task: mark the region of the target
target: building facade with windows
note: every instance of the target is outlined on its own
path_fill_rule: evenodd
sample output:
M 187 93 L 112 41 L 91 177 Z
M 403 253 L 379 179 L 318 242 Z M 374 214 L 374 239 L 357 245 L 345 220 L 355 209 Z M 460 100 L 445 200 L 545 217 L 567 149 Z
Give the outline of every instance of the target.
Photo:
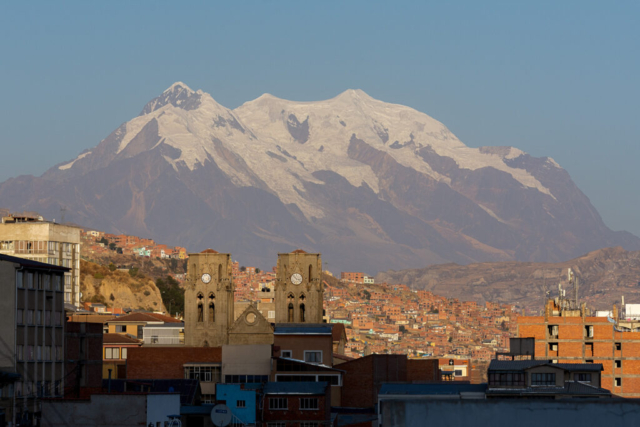
M 10 216 L 3 218 L 0 224 L 0 254 L 3 254 L 64 267 L 69 269 L 63 278 L 64 290 L 64 302 L 80 307 L 81 298 L 80 289 L 80 258 L 81 230 L 78 228 L 45 221 L 40 216 L 39 218 Z
M 628 322 L 618 318 L 618 310 L 614 306 L 613 317 L 591 317 L 584 307 L 573 310 L 566 310 L 554 299 L 547 301 L 544 316 L 518 317 L 518 338 L 535 338 L 535 359 L 550 360 L 560 363 L 594 363 L 603 365 L 602 380 L 602 387 L 621 397 L 634 398 L 640 397 L 640 322 Z
M 261 403 L 263 418 L 263 425 L 270 427 L 318 427 L 331 425 L 331 415 L 330 392 L 328 384 L 323 382 L 278 382 L 276 383 L 268 383 L 264 386 Z
M 4 403 L 11 406 L 4 408 L 10 419 L 30 422 L 37 418 L 40 411 L 40 397 L 62 396 L 65 376 L 64 298 L 63 283 L 67 268 L 0 254 L 0 287 L 3 296 L 0 300 L 0 339 L 3 344 L 0 350 L 0 371 L 19 374 L 20 378 L 7 390 L 3 390 Z

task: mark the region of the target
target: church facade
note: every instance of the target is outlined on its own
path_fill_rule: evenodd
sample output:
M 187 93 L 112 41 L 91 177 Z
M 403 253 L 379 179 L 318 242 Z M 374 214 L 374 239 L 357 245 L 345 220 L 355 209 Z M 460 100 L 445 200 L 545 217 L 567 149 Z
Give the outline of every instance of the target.
M 235 286 L 233 282 L 231 255 L 217 252 L 210 248 L 200 253 L 189 254 L 187 278 L 185 289 L 185 345 L 197 347 L 218 347 L 229 344 L 273 344 L 273 327 L 252 304 L 236 319 L 234 311 L 234 298 Z M 275 296 L 276 323 L 323 323 L 323 291 L 321 255 L 308 253 L 300 249 L 293 252 L 278 254 Z

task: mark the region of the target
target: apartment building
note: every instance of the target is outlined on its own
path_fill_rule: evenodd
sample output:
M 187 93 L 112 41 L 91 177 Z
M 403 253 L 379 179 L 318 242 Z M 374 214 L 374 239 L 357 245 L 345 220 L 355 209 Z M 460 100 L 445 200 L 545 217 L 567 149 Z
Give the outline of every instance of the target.
M 67 268 L 0 254 L 0 287 L 3 296 L 0 300 L 0 371 L 19 375 L 14 384 L 6 385 L 2 392 L 2 404 L 8 419 L 15 425 L 16 421 L 31 425 L 40 411 L 40 397 L 63 396 L 64 362 L 64 299 L 63 282 Z
M 8 255 L 54 265 L 65 267 L 69 269 L 64 278 L 64 302 L 80 307 L 80 255 L 81 229 L 46 221 L 42 217 L 14 216 L 3 217 L 0 226 L 0 254 Z
M 592 317 L 586 308 L 575 303 L 570 306 L 565 298 L 547 300 L 544 316 L 518 317 L 518 337 L 530 337 L 535 339 L 535 353 L 536 359 L 552 360 L 558 363 L 589 363 L 602 364 L 604 369 L 602 373 L 601 386 L 618 396 L 630 398 L 640 398 L 640 322 L 620 318 L 618 308 L 614 306 L 612 317 Z

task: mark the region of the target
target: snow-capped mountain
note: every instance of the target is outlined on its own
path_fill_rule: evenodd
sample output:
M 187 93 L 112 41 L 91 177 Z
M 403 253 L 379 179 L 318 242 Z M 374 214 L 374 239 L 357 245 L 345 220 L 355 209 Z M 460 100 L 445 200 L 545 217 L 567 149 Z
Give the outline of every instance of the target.
M 551 158 L 534 158 L 514 147 L 467 147 L 439 121 L 411 108 L 376 100 L 359 90 L 347 90 L 333 99 L 315 102 L 291 102 L 266 94 L 231 111 L 219 104 L 207 93 L 194 91 L 178 81 L 144 107 L 140 115 L 122 125 L 99 144 L 70 161 L 52 168 L 41 177 L 19 177 L 0 184 L 0 205 L 16 210 L 35 210 L 54 218 L 62 205 L 74 214 L 72 221 L 107 231 L 144 235 L 197 250 L 207 247 L 232 252 L 237 260 L 266 267 L 272 264 L 276 253 L 298 247 L 323 252 L 330 269 L 354 269 L 372 272 L 392 268 L 420 267 L 435 262 L 461 262 L 501 260 L 559 261 L 605 246 L 622 245 L 629 249 L 640 249 L 640 239 L 628 233 L 613 232 L 606 227 L 586 196 L 575 186 L 566 172 Z

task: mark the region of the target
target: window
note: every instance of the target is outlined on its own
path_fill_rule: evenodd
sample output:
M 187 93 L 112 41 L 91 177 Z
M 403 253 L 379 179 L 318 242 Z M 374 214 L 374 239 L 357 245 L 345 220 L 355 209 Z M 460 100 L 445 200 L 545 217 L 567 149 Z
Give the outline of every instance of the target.
M 558 336 L 558 325 L 548 325 L 548 336 L 551 338 L 557 338 Z
M 34 310 L 28 310 L 27 313 L 27 324 L 29 325 L 33 325 L 34 315 Z
M 288 358 L 292 358 L 292 351 L 290 350 L 281 350 L 281 357 Z
M 558 350 L 558 344 L 556 343 L 549 343 L 549 351 L 552 352 L 557 352 Z
M 245 408 L 246 406 L 246 401 L 244 400 L 238 400 L 236 403 L 236 407 L 241 408 Z
M 55 275 L 54 277 L 53 275 L 53 279 L 56 291 L 61 291 L 61 280 L 59 275 Z
M 62 313 L 58 311 L 56 312 L 55 313 L 55 324 L 56 326 L 60 326 L 62 325 L 61 321 L 62 317 Z
M 287 398 L 273 398 L 273 397 L 269 399 L 269 409 L 274 410 L 287 410 L 288 408 L 288 402 Z
M 126 333 L 126 325 L 116 325 L 116 333 Z
M 23 382 L 16 382 L 15 387 L 15 396 L 18 397 L 22 397 L 23 393 Z
M 16 284 L 18 288 L 24 288 L 23 276 L 23 272 L 19 271 L 16 274 Z
M 43 318 L 42 314 L 42 310 L 38 310 L 36 313 L 36 324 L 38 325 L 42 325 Z
M 588 359 L 584 361 L 586 362 L 584 363 L 594 363 L 593 359 Z
M 186 366 L 185 369 L 185 379 L 198 379 L 203 382 L 212 382 L 219 383 L 221 378 L 220 373 L 220 366 Z
M 126 348 L 121 348 L 121 359 L 127 359 L 127 348 L 125 347 Z
M 16 358 L 18 361 L 22 361 L 23 359 L 23 346 L 21 345 L 17 345 L 16 350 Z
M 268 310 L 268 319 L 274 319 L 275 317 L 275 311 L 270 310 L 269 312 Z
M 17 312 L 17 320 L 16 318 L 17 324 L 23 324 L 24 322 L 24 312 L 22 309 L 18 309 Z
M 594 334 L 594 327 L 591 325 L 585 325 L 585 337 L 588 338 L 593 338 Z
M 252 383 L 264 383 L 268 382 L 268 375 L 225 375 L 225 383 L 237 384 Z
M 581 382 L 591 382 L 591 374 L 589 373 L 576 373 L 575 376 L 576 381 Z
M 202 396 L 201 394 L 201 399 L 202 403 L 208 404 L 212 404 L 216 402 L 215 395 L 211 394 L 203 394 Z
M 51 311 L 46 311 L 45 314 L 45 325 L 47 326 L 51 326 Z
M 142 325 L 138 325 L 137 328 L 137 338 L 139 339 L 143 339 L 143 335 L 144 326 Z
M 44 289 L 48 291 L 51 290 L 51 276 L 49 275 L 44 275 L 43 278 L 44 285 Z
M 617 387 L 621 387 L 622 383 L 622 379 L 620 377 L 616 377 L 615 380 L 615 386 Z
M 317 410 L 319 409 L 318 404 L 318 399 L 316 398 L 300 398 L 300 409 L 303 410 Z
M 617 368 L 621 368 L 622 363 L 621 362 L 623 361 L 619 360 L 615 360 L 615 367 Z
M 33 361 L 34 359 L 34 350 L 33 346 L 30 346 L 30 345 L 26 347 L 27 349 L 26 360 L 29 361 Z
M 618 342 L 616 343 L 615 344 L 615 350 L 620 351 L 621 351 L 621 344 L 622 343 Z
M 305 362 L 314 363 L 322 363 L 322 351 L 304 351 L 304 356 Z
M 113 348 L 109 347 L 105 349 L 105 359 L 120 359 L 120 349 L 116 347 Z
M 51 346 L 45 346 L 44 349 L 44 360 L 48 360 L 47 361 L 51 360 Z
M 56 361 L 61 361 L 62 359 L 62 347 L 60 346 L 56 346 Z
M 28 289 L 32 289 L 34 288 L 33 273 L 27 273 L 27 285 Z
M 556 385 L 556 373 L 531 373 L 531 385 Z
M 525 386 L 525 376 L 524 372 L 504 371 L 489 371 L 489 386 Z

